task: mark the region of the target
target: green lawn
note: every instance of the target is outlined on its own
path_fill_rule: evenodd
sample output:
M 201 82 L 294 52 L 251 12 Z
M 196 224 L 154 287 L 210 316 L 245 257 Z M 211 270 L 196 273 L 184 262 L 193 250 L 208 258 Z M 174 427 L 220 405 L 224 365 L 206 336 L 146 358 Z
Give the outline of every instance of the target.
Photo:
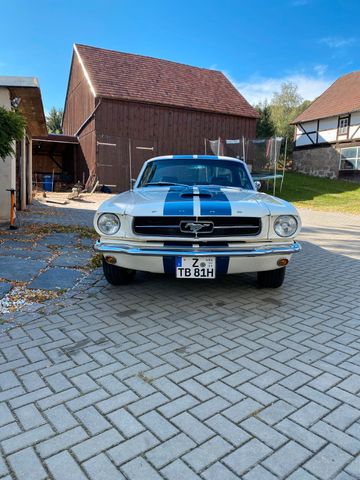
M 298 207 L 303 207 L 318 210 L 348 213 L 356 214 L 360 214 L 360 183 L 355 183 L 308 176 L 303 174 L 292 172 L 286 172 L 282 192 L 277 188 L 276 196 L 280 197 L 293 203 Z M 271 187 L 268 193 L 272 193 Z

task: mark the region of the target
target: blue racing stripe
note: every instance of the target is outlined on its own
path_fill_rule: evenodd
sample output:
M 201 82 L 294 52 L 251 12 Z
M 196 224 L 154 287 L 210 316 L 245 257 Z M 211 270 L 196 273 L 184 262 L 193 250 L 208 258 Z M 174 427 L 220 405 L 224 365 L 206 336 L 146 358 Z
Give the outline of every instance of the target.
M 165 199 L 163 214 L 165 216 L 194 216 L 194 204 L 192 195 L 182 197 L 182 194 L 190 193 L 190 195 L 193 191 L 192 187 L 187 188 L 176 186 L 172 186 L 169 190 Z
M 221 159 L 221 157 L 216 155 L 174 155 L 170 158 L 177 159 L 190 159 L 199 160 L 208 159 L 212 160 Z
M 202 216 L 226 216 L 231 215 L 232 211 L 230 202 L 228 198 L 221 190 L 221 186 L 215 187 L 212 186 L 208 188 L 206 187 L 199 187 L 200 194 L 204 194 L 204 196 L 200 195 L 201 213 Z
M 164 256 L 163 259 L 163 263 L 164 273 L 167 274 L 175 275 L 176 273 L 176 257 L 174 256 Z
M 228 257 L 216 257 L 216 274 L 220 274 L 219 275 L 223 274 L 227 274 L 228 270 L 229 262 L 230 258 Z

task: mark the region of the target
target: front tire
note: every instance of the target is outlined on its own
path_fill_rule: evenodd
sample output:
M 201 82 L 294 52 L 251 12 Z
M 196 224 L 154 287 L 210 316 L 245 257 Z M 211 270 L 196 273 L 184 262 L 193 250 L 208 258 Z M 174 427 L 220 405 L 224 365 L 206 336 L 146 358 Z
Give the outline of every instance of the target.
M 257 281 L 259 286 L 263 288 L 279 288 L 283 284 L 285 276 L 286 266 L 278 269 L 267 271 L 262 271 L 257 273 Z
M 125 285 L 130 283 L 134 279 L 136 271 L 117 266 L 107 263 L 104 257 L 102 261 L 103 263 L 103 269 L 104 275 L 106 279 L 110 284 L 115 285 Z

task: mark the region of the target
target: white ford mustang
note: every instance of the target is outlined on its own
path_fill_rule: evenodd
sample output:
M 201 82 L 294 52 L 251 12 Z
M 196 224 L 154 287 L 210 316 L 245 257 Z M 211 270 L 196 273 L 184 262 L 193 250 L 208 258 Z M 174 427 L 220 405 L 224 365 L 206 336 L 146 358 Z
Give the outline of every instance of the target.
M 94 226 L 100 237 L 93 248 L 103 254 L 103 268 L 105 277 L 111 284 L 118 285 L 127 283 L 133 279 L 136 271 L 141 271 L 170 274 L 180 278 L 212 279 L 221 274 L 235 274 L 245 272 L 257 272 L 259 286 L 276 288 L 282 285 L 286 267 L 293 253 L 300 252 L 301 246 L 294 241 L 301 228 L 300 216 L 294 206 L 283 200 L 258 192 L 245 163 L 240 160 L 228 157 L 200 155 L 175 155 L 152 158 L 145 163 L 132 190 L 115 196 L 101 205 L 95 215 Z

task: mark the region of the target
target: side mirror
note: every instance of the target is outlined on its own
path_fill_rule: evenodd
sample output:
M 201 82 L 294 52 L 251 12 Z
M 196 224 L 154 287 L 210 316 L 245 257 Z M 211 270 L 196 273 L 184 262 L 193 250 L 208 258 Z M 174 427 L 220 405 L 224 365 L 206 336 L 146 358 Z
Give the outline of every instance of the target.
M 136 179 L 132 178 L 130 181 L 130 186 L 132 190 L 136 182 Z
M 256 189 L 256 190 L 260 190 L 262 185 L 260 181 L 256 181 L 254 182 Z

